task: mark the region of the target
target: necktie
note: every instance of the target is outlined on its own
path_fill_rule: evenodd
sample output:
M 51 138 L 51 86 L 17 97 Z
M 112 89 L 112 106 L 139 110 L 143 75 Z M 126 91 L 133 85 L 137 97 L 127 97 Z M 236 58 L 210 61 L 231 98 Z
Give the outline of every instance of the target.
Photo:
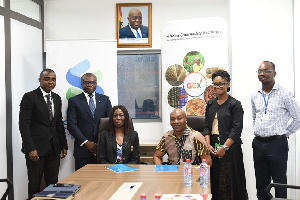
M 94 101 L 93 98 L 93 94 L 89 94 L 90 99 L 89 100 L 89 106 L 93 117 L 94 117 L 95 107 Z
M 141 37 L 138 31 L 137 32 L 137 38 L 141 38 Z
M 52 103 L 50 99 L 50 94 L 48 94 L 46 95 L 47 99 L 47 105 L 49 113 L 49 118 L 51 122 L 53 119 L 52 107 Z

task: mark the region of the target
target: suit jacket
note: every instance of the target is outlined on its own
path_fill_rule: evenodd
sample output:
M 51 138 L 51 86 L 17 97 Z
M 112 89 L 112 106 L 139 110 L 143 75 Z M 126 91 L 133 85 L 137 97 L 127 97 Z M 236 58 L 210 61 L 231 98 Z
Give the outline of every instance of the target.
M 97 162 L 103 164 L 112 164 L 116 163 L 117 153 L 117 146 L 116 137 L 114 131 L 112 134 L 107 131 L 108 130 L 104 130 L 100 133 L 100 137 L 98 143 Z M 123 158 L 123 163 L 126 164 L 126 163 L 131 164 L 139 164 L 140 160 L 139 145 L 139 138 L 137 132 L 129 129 L 129 133 L 124 135 L 122 148 Z
M 112 108 L 111 103 L 108 96 L 102 95 L 97 93 L 95 94 L 96 102 L 96 109 L 93 117 L 86 99 L 84 92 L 80 94 L 73 97 L 68 100 L 67 123 L 67 128 L 71 135 L 75 138 L 74 149 L 74 154 L 73 154 L 75 158 L 88 158 L 93 156 L 91 152 L 84 147 L 86 146 L 80 146 L 85 140 L 92 141 L 96 143 L 98 139 L 98 135 L 99 125 L 100 118 L 108 117 Z
M 242 107 L 241 102 L 229 95 L 228 99 L 221 105 L 217 104 L 217 99 L 211 99 L 207 104 L 206 109 L 205 120 L 205 124 L 204 128 L 203 135 L 211 135 L 212 126 L 214 118 L 217 112 L 218 122 L 218 127 L 220 139 L 220 144 L 224 144 L 228 137 L 235 141 L 231 148 L 238 145 L 242 144 L 241 135 L 243 127 L 243 116 L 244 112 Z
M 39 156 L 41 157 L 45 155 L 48 150 L 50 143 L 50 139 L 52 136 L 55 151 L 58 156 L 62 149 L 67 149 L 67 143 L 66 139 L 65 132 L 62 121 L 61 100 L 60 96 L 51 91 L 54 105 L 54 116 L 52 122 L 50 121 L 49 116 L 49 111 L 45 100 L 41 91 L 40 87 L 35 90 L 24 94 L 20 104 L 19 123 L 19 129 L 21 134 L 22 140 L 22 152 L 25 154 L 29 153 L 30 151 L 37 150 Z
M 130 29 L 129 25 L 125 26 L 124 28 L 120 29 L 119 34 L 119 38 L 136 38 L 132 31 L 131 32 L 131 27 Z M 142 38 L 148 38 L 148 27 L 146 26 L 141 25 L 140 27 L 142 35 Z

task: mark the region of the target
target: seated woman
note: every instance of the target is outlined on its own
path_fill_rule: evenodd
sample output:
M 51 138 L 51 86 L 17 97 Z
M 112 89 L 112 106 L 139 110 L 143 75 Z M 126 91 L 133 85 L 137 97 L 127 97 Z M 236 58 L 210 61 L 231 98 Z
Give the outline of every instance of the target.
M 100 136 L 98 147 L 97 158 L 97 163 L 103 164 L 107 163 L 113 164 L 117 163 L 130 164 L 137 164 L 140 162 L 139 143 L 139 138 L 137 132 L 129 129 L 129 114 L 126 108 L 121 105 L 117 105 L 112 108 L 109 118 L 109 130 L 105 130 L 101 131 Z

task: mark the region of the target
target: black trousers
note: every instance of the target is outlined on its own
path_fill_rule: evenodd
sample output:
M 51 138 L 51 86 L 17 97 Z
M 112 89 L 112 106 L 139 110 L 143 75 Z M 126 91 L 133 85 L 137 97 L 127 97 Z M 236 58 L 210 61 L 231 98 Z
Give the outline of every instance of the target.
M 60 156 L 55 153 L 52 140 L 51 141 L 48 150 L 45 156 L 41 157 L 40 157 L 38 162 L 34 162 L 30 159 L 28 154 L 25 155 L 27 168 L 28 178 L 28 191 L 29 199 L 33 198 L 33 194 L 40 192 L 40 188 L 41 180 L 44 173 L 44 178 L 47 186 L 50 184 L 54 184 L 58 182 L 58 177 L 60 161 Z
M 95 156 L 91 156 L 93 157 L 85 158 L 75 158 L 75 171 L 83 167 L 88 164 L 97 164 L 97 157 Z
M 257 196 L 258 200 L 269 200 L 266 189 L 271 182 L 271 178 L 274 183 L 278 183 L 285 184 L 287 183 L 287 178 L 286 174 L 287 170 L 288 150 L 288 142 L 286 137 L 281 138 L 269 141 L 261 141 L 256 138 L 254 138 L 252 143 L 254 164 L 255 171 L 256 181 Z M 275 198 L 287 198 L 287 192 L 286 188 L 275 188 Z

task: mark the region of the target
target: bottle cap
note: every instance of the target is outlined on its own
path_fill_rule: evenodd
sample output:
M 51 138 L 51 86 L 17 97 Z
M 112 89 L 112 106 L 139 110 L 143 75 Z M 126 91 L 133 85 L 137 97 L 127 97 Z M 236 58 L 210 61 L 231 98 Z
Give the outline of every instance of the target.
M 146 198 L 146 193 L 141 193 L 140 196 L 140 198 Z
M 158 194 L 158 193 L 153 196 L 156 198 L 161 198 L 161 194 Z
M 206 159 L 202 159 L 202 162 L 206 162 Z
M 186 159 L 186 162 L 190 162 L 190 159 Z

